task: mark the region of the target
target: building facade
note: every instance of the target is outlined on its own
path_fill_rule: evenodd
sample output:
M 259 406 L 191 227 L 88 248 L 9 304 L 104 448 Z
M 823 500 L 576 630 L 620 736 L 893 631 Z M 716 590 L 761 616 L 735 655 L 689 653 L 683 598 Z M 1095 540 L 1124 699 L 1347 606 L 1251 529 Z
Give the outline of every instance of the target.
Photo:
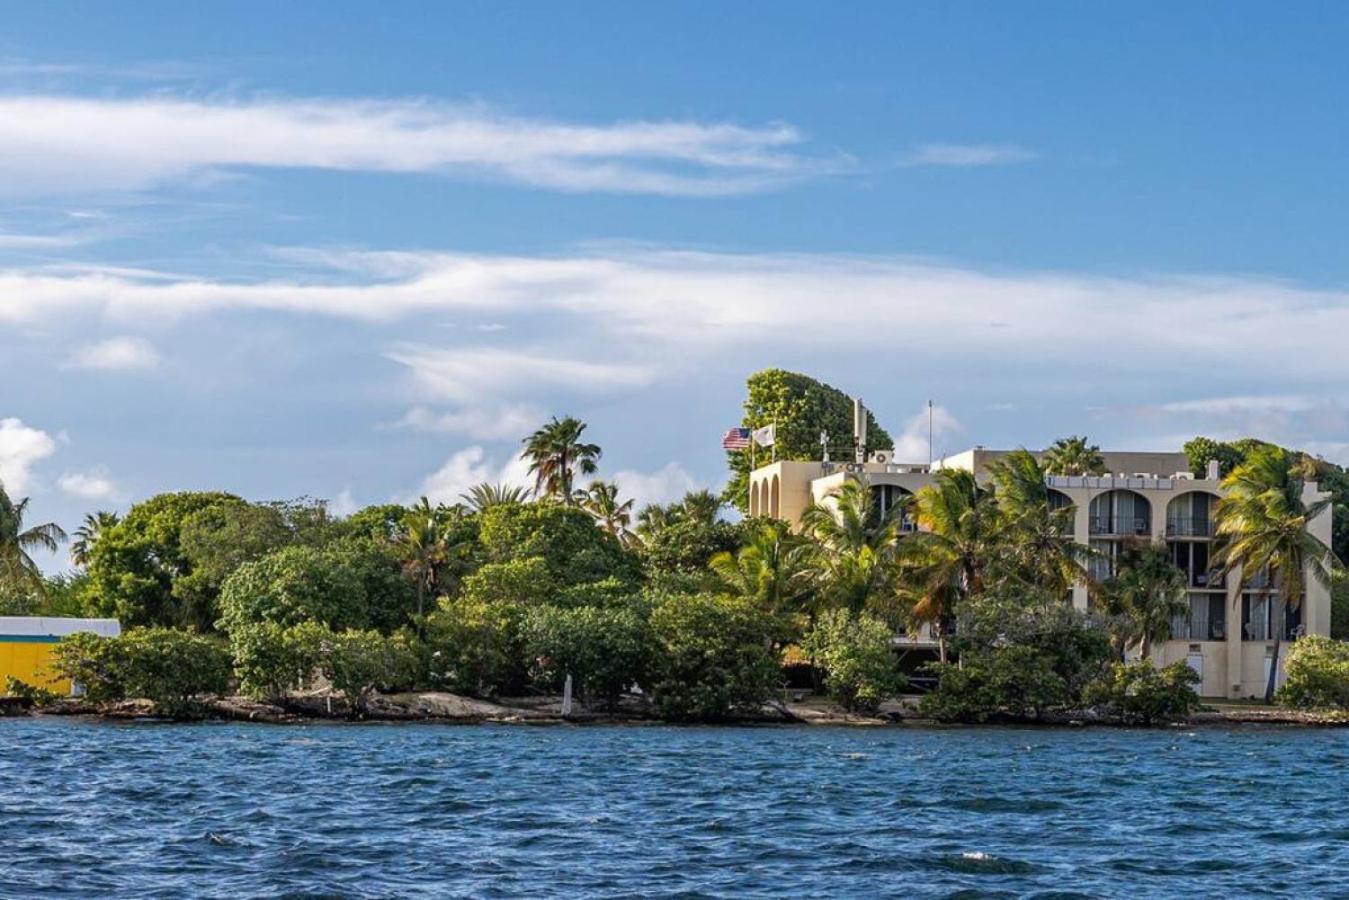
M 84 631 L 104 637 L 116 637 L 121 633 L 118 620 L 47 617 L 0 617 L 0 689 L 10 676 L 31 685 L 66 695 L 79 692 L 78 686 L 52 672 L 50 666 L 55 648 L 65 638 Z
M 1160 665 L 1184 660 L 1201 676 L 1200 694 L 1210 697 L 1263 697 L 1273 659 L 1274 638 L 1330 634 L 1330 597 L 1328 589 L 1309 575 L 1300 609 L 1286 612 L 1266 578 L 1241 585 L 1240 571 L 1225 579 L 1211 565 L 1215 535 L 1214 510 L 1223 493 L 1215 468 L 1201 478 L 1192 477 L 1182 453 L 1104 452 L 1108 475 L 1101 476 L 1046 476 L 1052 504 L 1074 507 L 1073 539 L 1096 550 L 1091 574 L 1099 580 L 1111 575 L 1111 563 L 1126 541 L 1143 539 L 1166 545 L 1173 562 L 1186 574 L 1189 613 L 1173 622 L 1171 639 L 1153 648 L 1153 659 Z M 782 461 L 756 469 L 750 477 L 750 514 L 777 517 L 795 524 L 812 504 L 825 501 L 846 479 L 861 479 L 870 485 L 882 509 L 933 482 L 936 470 L 959 467 L 986 478 L 989 465 L 1010 452 L 975 448 L 928 465 L 896 463 L 879 453 L 864 463 Z M 1331 541 L 1331 515 L 1328 509 L 1310 523 L 1309 530 L 1328 546 Z M 1073 605 L 1085 610 L 1089 601 L 1086 587 L 1081 583 L 1073 588 Z M 928 635 L 916 634 L 905 638 L 916 649 L 931 643 Z M 1304 500 L 1310 503 L 1325 496 L 1309 484 Z M 917 527 L 910 521 L 903 525 L 908 531 Z

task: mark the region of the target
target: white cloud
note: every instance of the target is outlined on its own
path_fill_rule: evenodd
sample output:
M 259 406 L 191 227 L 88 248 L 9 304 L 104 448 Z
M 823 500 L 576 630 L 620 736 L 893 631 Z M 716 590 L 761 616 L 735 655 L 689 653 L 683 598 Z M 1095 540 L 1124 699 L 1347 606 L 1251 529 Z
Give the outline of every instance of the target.
M 0 418 L 0 485 L 16 500 L 23 496 L 32 484 L 32 466 L 49 456 L 55 451 L 56 443 L 46 432 L 26 426 L 19 418 Z
M 58 479 L 58 487 L 67 494 L 85 500 L 113 500 L 121 497 L 121 492 L 105 470 L 97 469 L 87 472 L 67 472 Z
M 590 125 L 508 115 L 483 105 L 449 105 L 437 102 L 322 99 L 181 99 L 163 95 L 123 98 L 29 95 L 0 98 L 0 194 L 138 189 L 225 171 L 265 168 L 307 168 L 488 177 L 552 190 L 687 195 L 725 195 L 769 189 L 817 173 L 838 170 L 841 160 L 811 160 L 796 152 L 804 138 L 787 124 L 747 127 L 730 124 L 665 121 L 630 121 Z
M 972 144 L 927 143 L 916 145 L 903 159 L 904 164 L 914 166 L 975 167 L 1012 164 L 1026 162 L 1036 159 L 1039 155 L 1025 148 L 1008 144 Z
M 395 425 L 422 432 L 462 434 L 474 439 L 486 441 L 522 439 L 548 418 L 545 414 L 532 406 L 521 404 L 506 404 L 499 407 L 487 407 L 473 406 L 451 411 L 436 411 L 423 406 L 412 407 Z
M 550 355 L 540 352 L 482 347 L 462 347 L 448 348 L 413 347 L 388 354 L 389 358 L 409 368 L 419 386 L 432 396 L 467 403 L 489 396 L 532 391 L 559 386 L 581 392 L 638 386 L 649 383 L 655 376 L 655 370 L 645 364 L 604 362 Z
M 516 456 L 499 465 L 479 445 L 473 445 L 456 452 L 439 469 L 422 480 L 418 493 L 399 498 L 399 502 L 409 503 L 424 495 L 433 503 L 442 502 L 449 504 L 460 502 L 461 496 L 473 486 L 484 482 L 517 485 L 532 487 L 532 480 L 528 473 L 528 463 Z
M 677 463 L 672 462 L 653 472 L 642 472 L 631 470 L 618 471 L 610 479 L 620 487 L 620 499 L 634 498 L 634 509 L 639 509 L 649 503 L 667 503 L 680 499 L 687 493 L 703 487 L 694 477 Z
M 349 486 L 343 489 L 327 503 L 327 510 L 332 516 L 343 517 L 349 516 L 361 508 L 361 504 L 356 501 Z
M 128 336 L 118 336 L 77 349 L 68 363 L 69 367 L 110 371 L 146 370 L 156 368 L 161 360 L 153 344 L 144 338 Z
M 929 410 L 925 407 L 905 422 L 902 432 L 893 436 L 895 460 L 902 463 L 926 463 L 929 459 Z M 941 458 L 953 449 L 945 442 L 963 432 L 965 428 L 947 408 L 934 404 L 931 413 L 932 458 Z

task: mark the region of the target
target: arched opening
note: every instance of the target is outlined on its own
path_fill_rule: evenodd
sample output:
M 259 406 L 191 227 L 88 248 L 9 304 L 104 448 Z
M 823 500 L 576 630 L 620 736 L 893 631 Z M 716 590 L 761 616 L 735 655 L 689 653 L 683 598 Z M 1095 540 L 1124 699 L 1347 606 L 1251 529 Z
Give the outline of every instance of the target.
M 1057 526 L 1059 533 L 1071 538 L 1075 532 L 1075 514 L 1070 511 L 1076 506 L 1069 496 L 1060 491 L 1050 488 L 1047 492 L 1047 506 L 1053 524 Z
M 771 484 L 769 504 L 769 514 L 774 518 L 780 518 L 780 495 L 781 487 L 779 475 L 774 475 L 771 480 Z
M 1092 535 L 1127 537 L 1145 537 L 1151 534 L 1150 504 L 1146 497 L 1131 490 L 1116 489 L 1104 492 L 1091 500 L 1089 507 L 1089 530 Z
M 892 509 L 907 504 L 901 523 L 901 531 L 908 533 L 916 530 L 916 524 L 911 500 L 912 492 L 898 485 L 881 484 L 871 487 L 874 508 L 878 519 L 888 515 Z
M 750 482 L 748 494 L 748 512 L 750 517 L 755 517 L 759 515 L 759 497 L 758 482 L 752 479 Z
M 1210 538 L 1214 536 L 1213 524 L 1213 512 L 1216 506 L 1217 496 L 1205 491 L 1190 491 L 1175 497 L 1168 503 L 1166 515 L 1166 533 L 1168 537 L 1183 537 Z

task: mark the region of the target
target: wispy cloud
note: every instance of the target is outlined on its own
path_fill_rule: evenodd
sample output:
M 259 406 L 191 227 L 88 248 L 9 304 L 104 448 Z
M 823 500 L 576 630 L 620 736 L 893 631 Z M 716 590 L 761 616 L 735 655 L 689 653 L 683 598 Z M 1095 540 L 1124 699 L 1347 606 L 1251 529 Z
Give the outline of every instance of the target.
M 591 361 L 539 352 L 480 347 L 459 347 L 447 348 L 413 347 L 387 354 L 390 359 L 409 368 L 419 386 L 434 397 L 467 403 L 520 392 L 528 393 L 559 386 L 581 393 L 610 389 L 617 386 L 630 387 L 648 384 L 655 376 L 655 369 L 646 364 Z
M 586 125 L 510 115 L 483 105 L 451 105 L 429 101 L 298 99 L 215 100 L 149 96 L 126 99 L 39 95 L 0 98 L 0 195 L 138 189 L 222 172 L 285 168 L 432 174 L 493 179 L 557 191 L 712 196 L 762 191 L 847 166 L 846 159 L 804 155 L 805 138 L 789 124 L 752 126 L 690 121 L 626 121 Z
M 1013 144 L 980 144 L 924 143 L 915 145 L 901 160 L 905 165 L 916 166 L 973 167 L 1004 165 L 1028 162 L 1038 158 L 1038 153 Z
M 118 336 L 78 348 L 68 362 L 68 367 L 106 371 L 125 371 L 154 369 L 160 364 L 160 357 L 154 345 L 146 339 L 132 336 Z
M 424 406 L 417 406 L 410 409 L 394 426 L 425 432 L 464 435 L 472 439 L 486 441 L 519 439 L 537 428 L 547 417 L 541 410 L 526 404 L 509 403 L 498 406 L 473 406 L 447 411 L 437 411 Z

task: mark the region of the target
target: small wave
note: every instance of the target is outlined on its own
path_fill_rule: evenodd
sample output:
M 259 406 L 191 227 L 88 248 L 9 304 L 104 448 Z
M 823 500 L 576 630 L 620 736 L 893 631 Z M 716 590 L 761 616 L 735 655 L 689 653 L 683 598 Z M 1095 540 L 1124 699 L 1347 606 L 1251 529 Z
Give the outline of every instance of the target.
M 1061 801 L 1011 798 L 993 796 L 955 800 L 948 804 L 953 808 L 972 812 L 987 813 L 1022 814 L 1034 814 L 1062 809 L 1064 805 Z
M 948 854 L 929 858 L 928 862 L 935 867 L 950 871 L 971 874 L 1034 874 L 1045 870 L 1041 867 L 1026 861 L 1003 857 L 980 851 L 965 851 L 957 854 Z

